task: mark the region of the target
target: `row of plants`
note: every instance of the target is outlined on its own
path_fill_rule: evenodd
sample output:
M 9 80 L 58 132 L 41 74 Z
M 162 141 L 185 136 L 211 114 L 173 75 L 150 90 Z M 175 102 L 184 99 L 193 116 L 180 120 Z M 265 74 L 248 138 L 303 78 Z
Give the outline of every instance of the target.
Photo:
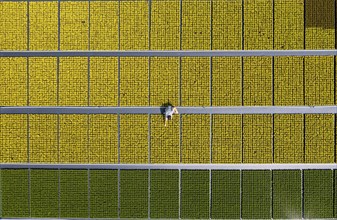
M 328 115 L 266 115 L 212 115 L 212 137 L 210 137 L 210 115 L 181 115 L 181 130 L 179 115 L 164 128 L 164 118 L 160 115 L 154 115 L 149 118 L 145 115 L 120 115 L 120 163 L 208 163 L 210 159 L 210 151 L 212 151 L 212 163 L 221 163 L 332 163 L 334 159 L 334 115 Z M 116 115 L 62 115 L 58 117 L 54 115 L 30 115 L 28 120 L 26 115 L 1 115 L 1 122 L 0 127 L 2 131 L 0 137 L 2 149 L 0 153 L 0 160 L 4 163 L 27 162 L 45 163 L 118 163 L 118 120 Z M 28 122 L 29 124 L 29 140 L 27 130 Z M 210 141 L 213 146 L 210 150 Z M 149 152 L 151 157 L 149 162 Z M 151 123 L 149 128 L 149 119 Z
M 87 50 L 89 43 L 89 2 L 84 2 L 68 1 L 66 2 L 62 2 L 60 5 L 60 50 Z
M 2 2 L 0 5 L 0 50 L 27 50 L 27 22 L 28 20 L 26 15 L 27 13 L 27 2 Z
M 185 219 L 198 218 L 226 218 L 235 219 L 240 217 L 249 219 L 276 218 L 284 219 L 289 218 L 334 218 L 336 214 L 333 210 L 335 171 L 331 170 L 301 170 L 230 171 L 211 170 L 213 171 L 182 170 L 180 184 L 179 186 L 179 170 L 121 170 L 119 175 L 117 170 L 43 170 L 33 169 L 29 171 L 25 169 L 18 170 L 10 169 L 0 169 L 1 179 L 2 217 L 39 217 L 84 218 L 90 217 L 95 218 L 147 218 L 149 213 L 151 218 L 178 218 L 180 209 L 180 217 Z
M 211 62 L 209 58 L 182 58 L 180 63 L 179 58 L 120 58 L 120 106 L 146 106 L 150 105 L 159 106 L 167 102 L 177 105 L 190 106 L 210 106 L 210 95 L 212 91 L 212 105 L 217 106 L 232 105 L 236 106 L 245 105 L 334 105 L 334 57 L 277 57 L 273 59 L 268 57 L 232 58 L 212 58 L 212 83 L 210 83 L 210 66 Z M 61 57 L 59 61 L 59 73 L 57 73 L 57 58 L 0 58 L 0 69 L 5 73 L 0 76 L 3 85 L 0 89 L 1 96 L 0 101 L 1 105 L 21 106 L 30 105 L 44 106 L 55 105 L 85 106 L 89 105 L 108 106 L 118 106 L 118 58 L 93 57 L 88 62 L 88 58 L 72 57 Z M 90 83 L 88 83 L 88 74 L 90 74 Z
M 58 2 L 30 2 L 29 5 L 29 50 L 57 50 L 58 48 Z M 69 31 L 68 25 L 75 26 L 74 22 L 66 25 L 62 23 L 61 27 L 65 31 Z M 64 18 L 67 19 L 69 18 L 63 14 Z M 69 40 L 73 40 L 73 44 L 75 41 L 75 39 L 67 39 Z M 76 32 L 79 30 L 75 29 L 73 30 Z M 67 38 L 64 34 L 62 37 Z M 63 41 L 64 45 L 67 43 Z M 66 49 L 66 47 L 63 48 Z
M 182 1 L 182 24 L 180 28 L 180 1 L 164 1 L 154 1 L 151 5 L 151 13 L 149 13 L 149 6 L 147 1 L 130 1 L 126 2 L 104 1 L 93 1 L 90 5 L 86 2 L 60 2 L 60 49 L 65 50 L 88 50 L 90 41 L 90 49 L 99 50 L 140 50 L 155 49 L 164 50 L 192 49 L 222 49 L 292 49 L 333 49 L 335 40 L 334 25 L 335 27 L 334 0 L 314 1 L 295 0 L 290 2 L 265 0 L 261 1 L 246 1 L 243 6 L 241 0 L 227 1 L 214 0 L 211 5 L 209 1 Z M 29 9 L 29 48 L 37 50 L 56 50 L 58 46 L 58 4 L 54 2 L 31 2 Z M 1 22 L 4 31 L 0 32 L 0 50 L 26 50 L 28 41 L 27 30 L 27 5 L 23 2 L 3 2 L 1 6 Z M 151 14 L 151 28 L 149 28 L 149 14 Z M 120 36 L 118 36 L 118 29 L 120 25 Z M 180 30 L 182 39 L 180 44 Z M 149 36 L 152 40 L 149 45 Z M 89 25 L 90 27 L 90 40 L 89 37 Z M 210 39 L 212 35 L 212 44 Z

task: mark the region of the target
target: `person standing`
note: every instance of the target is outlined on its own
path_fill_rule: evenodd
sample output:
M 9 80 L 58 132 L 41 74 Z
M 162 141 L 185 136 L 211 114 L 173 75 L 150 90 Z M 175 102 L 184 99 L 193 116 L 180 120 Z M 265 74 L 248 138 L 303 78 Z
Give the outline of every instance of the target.
M 172 120 L 173 116 L 173 114 L 179 114 L 179 113 L 176 107 L 170 105 L 166 107 L 165 110 L 165 126 L 167 126 L 167 122 L 168 120 Z

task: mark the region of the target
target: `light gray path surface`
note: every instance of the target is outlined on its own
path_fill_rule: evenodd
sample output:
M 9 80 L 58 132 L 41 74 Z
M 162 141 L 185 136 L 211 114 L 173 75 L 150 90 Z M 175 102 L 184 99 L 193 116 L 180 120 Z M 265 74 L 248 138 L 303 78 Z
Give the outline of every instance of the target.
M 152 169 L 174 169 L 197 170 L 291 170 L 314 169 L 337 169 L 337 163 L 331 163 L 321 164 L 317 163 L 313 164 L 306 163 L 286 164 L 44 164 L 22 163 L 15 163 L 11 164 L 9 163 L 7 164 L 0 164 L 0 169 L 141 169 L 145 170 Z
M 337 106 L 235 106 L 233 107 L 177 107 L 180 114 L 337 114 Z M 65 107 L 38 107 L 27 106 L 23 107 L 0 107 L 0 114 L 163 114 L 165 107 Z
M 171 50 L 167 51 L 163 50 L 159 51 L 155 50 L 148 50 L 134 51 L 130 50 L 126 51 L 78 51 L 80 50 L 72 51 L 67 51 L 62 51 L 0 51 L 0 57 L 238 57 L 273 56 L 337 56 L 337 50 Z

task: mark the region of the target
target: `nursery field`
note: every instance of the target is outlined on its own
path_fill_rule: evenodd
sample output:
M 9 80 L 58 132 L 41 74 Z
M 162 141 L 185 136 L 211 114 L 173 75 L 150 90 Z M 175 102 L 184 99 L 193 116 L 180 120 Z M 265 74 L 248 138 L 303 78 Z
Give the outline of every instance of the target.
M 278 219 L 295 218 L 336 218 L 334 205 L 337 198 L 335 194 L 336 170 L 279 170 L 275 171 L 263 170 L 258 171 L 188 170 L 157 170 L 43 170 L 36 169 L 26 170 L 1 169 L 1 188 L 2 208 L 1 217 L 8 218 L 12 217 L 87 218 L 173 218 L 192 219 L 196 218 L 233 219 L 241 218 L 248 219 L 257 219 L 274 218 Z
M 273 0 L 240 1 L 206 0 L 153 0 L 150 5 L 147 0 L 127 1 L 62 1 L 29 1 L 2 2 L 0 6 L 0 32 L 0 50 L 150 50 L 174 50 L 279 49 L 333 49 L 335 45 L 335 0 L 313 1 L 295 0 L 291 1 Z M 146 58 L 79 58 L 63 57 L 58 59 L 54 57 L 44 58 L 10 58 L 0 58 L 1 82 L 5 82 L 0 89 L 0 102 L 1 106 L 48 105 L 66 105 L 83 106 L 87 105 L 112 106 L 137 106 L 160 105 L 168 100 L 177 105 L 187 106 L 262 105 L 335 105 L 335 82 L 334 57 L 262 57 L 241 58 L 237 57 L 223 58 Z M 136 82 L 131 79 L 137 78 Z
M 170 104 L 180 107 L 253 106 L 337 106 L 336 56 L 192 57 L 78 57 L 58 55 L 54 52 L 64 51 L 235 50 L 336 50 L 336 20 L 337 0 L 96 0 L 0 0 L 0 51 L 48 51 L 52 54 L 47 57 L 0 57 L 0 106 L 97 107 L 158 107 Z M 179 164 L 183 167 L 187 164 L 305 164 L 314 163 L 335 164 L 337 160 L 336 135 L 336 114 L 240 114 L 228 115 L 176 114 L 165 128 L 162 114 L 133 114 L 0 114 L 0 164 L 18 163 L 59 164 Z M 0 218 L 25 218 L 188 219 L 308 219 L 337 218 L 337 170 L 312 170 L 304 168 L 300 170 L 228 170 L 148 169 L 144 170 L 54 169 L 14 169 L 0 169 Z
M 335 78 L 334 57 L 248 57 L 244 58 L 234 57 L 216 57 L 211 59 L 203 57 L 185 57 L 180 59 L 172 57 L 124 57 L 120 58 L 100 57 L 85 58 L 81 57 L 16 58 L 12 57 L 0 57 L 1 80 L 0 99 L 1 106 L 89 106 L 160 106 L 170 101 L 173 105 L 190 106 L 233 106 L 276 105 L 280 106 L 293 105 L 335 105 Z
M 118 1 L 114 0 L 70 1 L 28 1 L 5 1 L 1 3 L 0 10 L 1 25 L 0 36 L 0 50 L 108 50 L 176 50 L 181 49 L 185 50 L 234 49 L 333 49 L 335 44 L 335 0 L 294 0 L 290 1 L 276 0 L 255 0 L 251 1 L 233 0 L 151 0 L 151 4 L 146 0 Z
M 143 115 L 139 114 L 129 115 L 82 115 L 16 115 L 0 114 L 0 137 L 1 144 L 0 163 L 23 163 L 27 162 L 38 163 L 146 163 L 286 163 L 334 163 L 336 154 L 335 141 L 335 116 L 329 114 L 319 115 L 290 115 L 286 114 L 264 115 L 201 115 L 185 114 L 178 116 L 165 128 L 162 115 Z

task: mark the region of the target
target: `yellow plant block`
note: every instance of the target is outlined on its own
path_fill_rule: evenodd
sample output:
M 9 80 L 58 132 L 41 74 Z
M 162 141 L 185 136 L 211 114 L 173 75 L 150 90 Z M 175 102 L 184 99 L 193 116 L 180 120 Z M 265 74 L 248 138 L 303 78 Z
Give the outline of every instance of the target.
M 0 58 L 0 106 L 23 106 L 27 105 L 27 58 L 11 58 L 5 57 L 7 58 Z
M 182 115 L 182 163 L 210 163 L 210 115 Z
M 151 92 L 150 97 L 150 105 L 155 106 L 160 106 L 168 102 L 174 105 L 179 105 L 179 93 L 180 71 L 179 58 L 170 57 L 172 58 L 164 57 L 152 57 L 150 65 L 151 70 L 150 73 L 150 88 Z
M 303 115 L 279 114 L 274 115 L 274 163 L 304 163 L 304 119 Z
M 120 50 L 148 50 L 149 48 L 148 39 L 149 27 L 148 23 L 149 15 L 148 11 L 149 7 L 147 0 L 139 0 L 135 1 L 120 1 Z
M 274 0 L 274 48 L 280 50 L 299 49 L 303 49 L 304 45 L 304 0 L 294 0 L 290 1 L 278 0 Z
M 272 59 L 269 57 L 245 57 L 244 60 L 244 80 L 243 91 L 244 105 L 248 106 L 261 105 L 272 105 L 273 94 L 272 93 Z
M 29 143 L 30 145 L 29 149 L 30 161 L 32 163 L 59 163 L 59 150 L 57 138 L 58 138 L 58 130 L 57 115 L 29 115 L 29 129 L 30 139 Z
M 244 3 L 244 49 L 248 50 L 259 49 L 273 49 L 273 0 L 245 0 Z
M 335 128 L 334 121 L 334 115 L 305 115 L 305 126 L 306 124 L 305 133 L 305 163 L 334 163 L 334 145 L 335 147 L 334 138 L 334 132 Z
M 191 57 L 182 58 L 182 87 L 181 89 L 182 101 L 181 105 L 186 106 L 209 106 L 210 104 L 210 58 Z
M 278 106 L 281 105 L 304 105 L 304 91 L 303 86 L 304 88 L 303 67 L 303 57 L 275 57 L 274 60 L 274 104 Z
M 96 115 L 90 115 L 89 134 L 89 159 L 90 163 L 102 163 L 109 164 L 118 162 L 118 132 L 117 115 L 104 115 L 98 114 Z
M 91 57 L 90 60 L 90 106 L 117 106 L 118 102 L 118 58 L 112 57 Z
M 212 163 L 242 163 L 242 115 L 213 115 L 212 118 L 213 122 L 212 123 Z
M 70 106 L 84 106 L 88 105 L 88 59 L 83 57 L 60 57 L 59 78 L 59 105 Z
M 212 28 L 213 33 L 212 34 L 212 49 L 217 50 L 233 50 L 242 49 L 242 0 L 233 0 L 229 1 L 217 0 L 213 0 Z
M 335 0 L 306 0 L 305 3 L 305 39 L 306 49 L 335 49 Z
M 60 135 L 59 145 L 60 157 L 60 163 L 89 163 L 88 138 L 88 115 L 60 115 Z
M 57 58 L 29 58 L 29 104 L 32 106 L 53 106 L 57 105 Z
M 0 153 L 0 163 L 24 163 L 28 162 L 28 152 L 27 143 L 28 145 L 27 136 L 27 115 L 8 115 L 0 114 L 0 144 L 1 148 Z
M 273 152 L 272 134 L 273 130 L 272 121 L 272 115 L 244 115 L 243 118 L 243 163 L 272 163 L 273 159 L 273 155 L 272 150 Z
M 164 125 L 164 117 L 161 115 L 151 115 L 151 163 L 180 163 L 180 140 L 179 133 L 180 135 L 179 122 L 179 116 L 173 116 L 174 120 L 168 121 L 166 128 Z
M 182 50 L 209 50 L 210 48 L 210 0 L 189 0 L 187 1 L 182 1 Z
M 0 7 L 0 50 L 27 50 L 27 2 L 1 2 Z
M 118 15 L 119 11 L 118 5 L 118 1 L 91 1 L 90 4 L 90 50 L 118 50 Z
M 149 104 L 148 99 L 149 101 L 148 92 L 149 74 L 148 57 L 121 57 L 120 60 L 120 106 L 148 106 Z
M 30 33 L 30 47 L 29 45 L 30 50 L 58 50 L 58 2 L 35 2 L 33 1 L 29 3 L 30 27 L 29 25 Z
M 88 40 L 89 32 L 88 34 L 89 26 L 88 22 L 89 20 L 89 6 L 88 2 L 76 1 L 61 1 L 60 21 L 61 25 L 60 30 L 60 46 L 61 50 L 88 50 Z
M 212 106 L 238 106 L 242 105 L 242 78 L 241 57 L 213 57 L 212 62 Z
M 148 115 L 120 115 L 120 163 L 148 163 L 148 121 Z
M 151 49 L 156 50 L 180 50 L 180 0 L 152 0 L 151 5 Z
M 334 105 L 334 57 L 306 57 L 305 60 L 305 105 L 312 105 L 310 106 L 319 105 Z

